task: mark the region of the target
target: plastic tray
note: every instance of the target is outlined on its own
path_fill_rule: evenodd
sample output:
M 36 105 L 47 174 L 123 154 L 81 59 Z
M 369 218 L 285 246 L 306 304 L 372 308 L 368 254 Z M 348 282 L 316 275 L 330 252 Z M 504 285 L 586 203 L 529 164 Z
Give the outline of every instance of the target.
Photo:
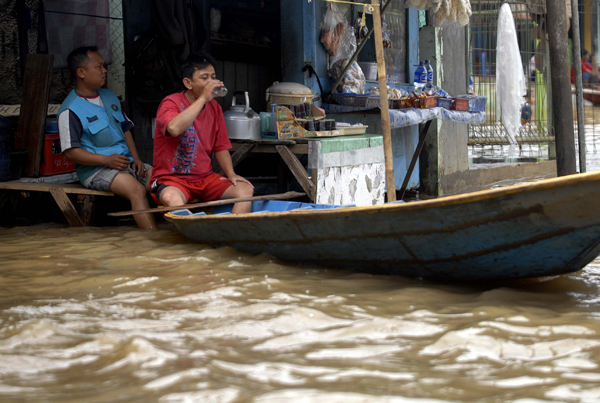
M 379 96 L 373 95 L 346 94 L 333 94 L 333 99 L 339 104 L 345 106 L 358 107 L 371 108 L 375 108 L 380 106 L 380 101 Z
M 368 127 L 369 126 L 352 126 L 348 127 L 341 127 L 338 129 L 343 130 L 344 134 L 348 135 L 363 134 L 365 133 Z

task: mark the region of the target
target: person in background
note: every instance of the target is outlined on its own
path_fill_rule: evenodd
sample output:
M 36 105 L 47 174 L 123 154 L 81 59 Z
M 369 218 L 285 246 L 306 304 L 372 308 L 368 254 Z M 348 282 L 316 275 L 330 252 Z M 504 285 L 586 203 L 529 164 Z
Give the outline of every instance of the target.
M 589 87 L 591 86 L 596 87 L 600 82 L 600 78 L 598 74 L 598 67 L 592 63 L 592 56 L 587 49 L 583 49 L 582 54 L 581 62 L 582 76 L 582 81 L 584 85 Z M 572 66 L 571 73 L 571 82 L 574 83 L 575 79 L 575 75 L 574 66 Z
M 224 85 L 216 76 L 215 71 L 216 62 L 209 54 L 199 53 L 190 55 L 181 67 L 181 73 L 185 90 L 168 96 L 161 103 L 157 112 L 154 146 L 154 167 L 152 177 L 151 194 L 156 202 L 168 206 L 177 206 L 185 204 L 192 200 L 208 201 L 222 199 L 240 198 L 253 196 L 254 188 L 249 181 L 235 173 L 229 151 L 231 147 L 221 106 L 215 101 L 215 89 Z M 251 202 L 239 202 L 234 205 L 232 213 L 237 214 L 251 212 Z M 212 152 L 225 176 L 213 172 L 211 156 Z
M 105 85 L 107 71 L 102 57 L 95 46 L 76 48 L 68 55 L 67 62 L 70 71 L 75 79 L 76 85 L 63 102 L 58 113 L 58 120 L 61 148 L 65 157 L 75 162 L 76 172 L 83 186 L 91 189 L 112 192 L 130 201 L 133 210 L 149 209 L 146 186 L 152 171 L 151 166 L 143 163 L 139 157 L 130 131 L 134 125 L 121 111 L 120 101 L 112 91 L 101 87 Z M 133 215 L 136 222 L 141 229 L 156 230 L 155 218 L 150 214 Z
M 525 98 L 525 102 L 522 107 L 521 110 L 521 124 L 524 125 L 530 122 L 532 114 L 532 111 L 530 103 L 530 92 L 528 89 L 526 96 L 523 98 Z

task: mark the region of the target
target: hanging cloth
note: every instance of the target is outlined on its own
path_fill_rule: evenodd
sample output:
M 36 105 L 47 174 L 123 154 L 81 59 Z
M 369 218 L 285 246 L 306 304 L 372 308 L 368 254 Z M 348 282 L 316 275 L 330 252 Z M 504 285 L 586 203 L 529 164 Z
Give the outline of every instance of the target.
M 506 3 L 501 6 L 498 18 L 496 68 L 496 112 L 497 120 L 501 120 L 507 132 L 511 145 L 517 144 L 516 138 L 521 125 L 521 108 L 525 101 L 526 89 L 526 84 L 513 16 L 510 6 Z

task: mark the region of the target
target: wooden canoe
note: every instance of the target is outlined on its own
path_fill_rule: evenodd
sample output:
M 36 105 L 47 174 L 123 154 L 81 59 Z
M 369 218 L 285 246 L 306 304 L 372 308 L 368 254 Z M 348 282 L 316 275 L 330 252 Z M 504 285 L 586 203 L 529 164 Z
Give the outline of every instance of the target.
M 583 88 L 583 98 L 591 102 L 596 105 L 600 104 L 600 90 L 591 89 L 587 88 Z
M 378 273 L 435 279 L 491 279 L 551 276 L 578 271 L 599 255 L 600 248 L 600 171 L 501 188 L 416 202 L 310 211 L 300 210 L 276 213 L 254 213 L 241 215 L 185 216 L 169 213 L 164 216 L 189 238 L 213 246 L 229 246 L 251 254 L 268 253 L 284 261 Z

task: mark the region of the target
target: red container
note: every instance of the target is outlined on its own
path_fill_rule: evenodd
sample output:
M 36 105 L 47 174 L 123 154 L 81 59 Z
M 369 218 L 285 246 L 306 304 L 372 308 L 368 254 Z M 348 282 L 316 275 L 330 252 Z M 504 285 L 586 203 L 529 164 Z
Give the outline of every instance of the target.
M 46 134 L 44 141 L 42 161 L 40 168 L 40 175 L 53 175 L 75 171 L 74 163 L 66 158 L 62 153 L 59 134 Z
M 454 102 L 452 106 L 452 109 L 458 111 L 468 111 L 469 107 L 469 101 L 468 99 L 460 98 L 453 98 Z

